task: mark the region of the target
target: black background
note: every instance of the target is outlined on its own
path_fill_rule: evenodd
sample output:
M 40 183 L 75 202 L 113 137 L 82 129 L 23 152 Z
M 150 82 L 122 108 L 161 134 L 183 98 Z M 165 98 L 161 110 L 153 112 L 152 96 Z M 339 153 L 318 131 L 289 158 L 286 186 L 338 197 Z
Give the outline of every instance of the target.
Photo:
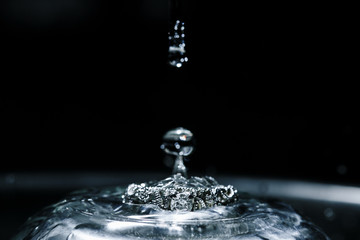
M 182 126 L 193 131 L 197 140 L 197 148 L 187 165 L 190 171 L 213 173 L 297 178 L 358 184 L 360 179 L 355 165 L 358 159 L 358 112 L 356 78 L 353 74 L 354 36 L 352 7 L 324 4 L 289 3 L 285 4 L 242 3 L 202 1 L 190 1 L 187 7 L 186 32 L 189 64 L 181 69 L 173 69 L 167 65 L 168 1 L 102 1 L 98 0 L 48 1 L 2 0 L 1 5 L 1 64 L 0 127 L 2 172 L 79 171 L 168 170 L 162 161 L 163 155 L 159 147 L 162 135 L 171 128 Z

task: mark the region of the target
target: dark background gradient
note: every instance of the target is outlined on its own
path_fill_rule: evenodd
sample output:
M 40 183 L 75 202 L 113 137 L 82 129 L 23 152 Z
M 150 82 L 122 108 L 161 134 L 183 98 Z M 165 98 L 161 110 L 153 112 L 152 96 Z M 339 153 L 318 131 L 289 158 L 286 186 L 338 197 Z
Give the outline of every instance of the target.
M 358 170 L 355 164 L 359 160 L 358 145 L 358 88 L 354 88 L 357 78 L 352 74 L 355 64 L 352 60 L 355 31 L 350 6 L 327 5 L 238 3 L 203 1 L 189 1 L 186 27 L 189 64 L 179 71 L 167 65 L 167 38 L 168 24 L 167 1 L 140 1 L 58 0 L 48 1 L 2 0 L 1 5 L 1 47 L 0 144 L 1 172 L 76 171 L 168 170 L 162 161 L 163 155 L 159 148 L 162 135 L 171 128 L 182 126 L 193 131 L 197 140 L 197 149 L 188 163 L 189 171 L 228 173 L 242 175 L 284 177 L 359 184 Z

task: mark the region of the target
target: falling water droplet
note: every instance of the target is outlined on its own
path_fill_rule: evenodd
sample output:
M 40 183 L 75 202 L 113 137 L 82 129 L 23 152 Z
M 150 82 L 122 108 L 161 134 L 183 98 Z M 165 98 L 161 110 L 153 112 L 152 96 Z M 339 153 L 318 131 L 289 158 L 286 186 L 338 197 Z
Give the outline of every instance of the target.
M 184 10 L 182 5 L 180 1 L 176 0 L 169 0 L 170 18 L 170 22 L 168 34 L 169 45 L 168 54 L 168 60 L 170 65 L 179 68 L 183 67 L 184 64 L 188 62 L 188 57 L 186 56 L 185 29 L 185 21 L 183 20 L 184 16 Z

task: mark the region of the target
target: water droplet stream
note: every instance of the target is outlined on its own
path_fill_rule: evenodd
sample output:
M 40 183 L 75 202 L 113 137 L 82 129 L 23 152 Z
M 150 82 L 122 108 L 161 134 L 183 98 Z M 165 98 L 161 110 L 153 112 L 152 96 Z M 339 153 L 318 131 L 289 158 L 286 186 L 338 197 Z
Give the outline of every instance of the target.
M 168 55 L 168 60 L 170 65 L 175 67 L 180 68 L 188 62 L 188 58 L 186 54 L 185 30 L 184 7 L 181 0 L 169 0 L 169 7 L 170 19 L 168 35 L 169 44 Z

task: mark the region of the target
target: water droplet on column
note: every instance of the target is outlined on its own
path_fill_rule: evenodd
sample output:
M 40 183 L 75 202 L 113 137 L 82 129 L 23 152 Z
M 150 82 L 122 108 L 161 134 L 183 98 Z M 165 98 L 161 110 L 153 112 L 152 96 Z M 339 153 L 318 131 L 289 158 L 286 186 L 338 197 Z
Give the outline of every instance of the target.
M 185 166 L 183 162 L 185 157 L 189 156 L 193 152 L 194 148 L 193 140 L 193 136 L 192 132 L 186 129 L 180 127 L 166 132 L 163 138 L 163 143 L 160 147 L 164 152 L 170 155 L 175 156 L 175 162 L 173 168 L 173 174 L 179 174 L 187 178 L 187 171 Z

